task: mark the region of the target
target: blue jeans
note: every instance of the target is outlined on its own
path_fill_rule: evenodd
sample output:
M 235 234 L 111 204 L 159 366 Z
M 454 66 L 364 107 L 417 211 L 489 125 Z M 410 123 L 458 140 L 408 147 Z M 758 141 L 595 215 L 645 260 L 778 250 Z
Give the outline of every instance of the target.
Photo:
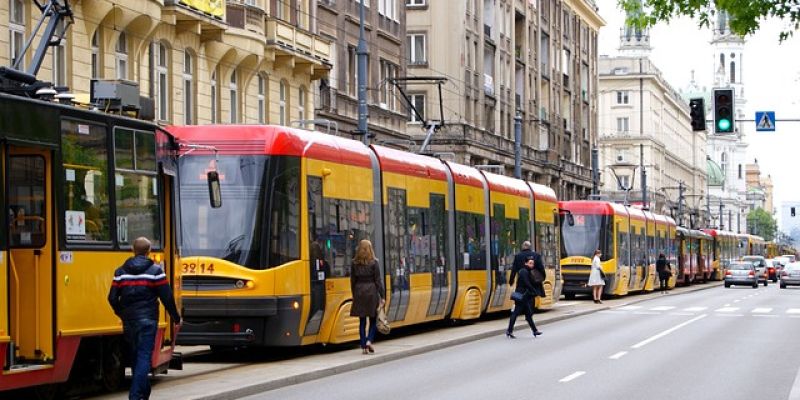
M 361 348 L 365 348 L 368 341 L 371 343 L 374 342 L 374 338 L 376 334 L 377 328 L 376 321 L 376 317 L 359 317 L 359 330 L 360 342 Z M 367 318 L 369 318 L 369 329 L 368 334 L 365 333 L 366 327 Z
M 151 389 L 148 375 L 151 369 L 151 358 L 155 343 L 155 338 L 157 330 L 157 320 L 140 319 L 131 321 L 124 321 L 123 325 L 125 338 L 129 346 L 131 358 L 132 381 L 129 396 L 129 400 L 145 400 L 149 399 Z

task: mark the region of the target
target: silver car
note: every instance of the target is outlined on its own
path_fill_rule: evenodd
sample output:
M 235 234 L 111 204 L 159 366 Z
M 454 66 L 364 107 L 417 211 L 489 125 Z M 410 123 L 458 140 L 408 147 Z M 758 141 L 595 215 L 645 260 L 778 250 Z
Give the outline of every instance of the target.
M 743 256 L 741 260 L 747 262 L 751 262 L 756 270 L 756 275 L 760 284 L 762 281 L 765 287 L 768 285 L 768 269 L 765 257 L 761 256 L 754 255 L 752 256 Z
M 754 264 L 750 261 L 735 261 L 730 264 L 725 273 L 724 282 L 725 287 L 728 288 L 732 285 L 746 285 L 757 289 L 759 281 Z
M 800 262 L 793 262 L 786 265 L 781 272 L 780 280 L 779 284 L 781 289 L 785 289 L 788 285 L 800 286 Z

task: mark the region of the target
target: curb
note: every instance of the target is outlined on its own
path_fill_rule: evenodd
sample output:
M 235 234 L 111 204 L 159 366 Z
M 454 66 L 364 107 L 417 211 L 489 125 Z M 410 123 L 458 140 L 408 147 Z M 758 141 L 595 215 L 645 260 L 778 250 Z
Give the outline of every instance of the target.
M 359 361 L 269 381 L 236 388 L 222 392 L 194 398 L 194 400 L 233 400 L 248 396 L 254 395 L 287 386 L 306 382 L 334 375 L 352 371 L 429 352 L 459 345 L 499 335 L 503 333 L 506 329 L 491 329 L 486 331 L 453 339 L 441 341 L 394 353 L 370 357 Z M 612 309 L 611 305 L 556 316 L 538 321 L 538 325 L 545 325 L 577 317 L 588 315 L 602 311 Z M 677 294 L 689 293 L 714 288 L 722 285 L 721 281 L 717 284 L 707 283 L 702 286 L 691 286 L 682 290 Z M 634 304 L 656 299 L 649 297 L 638 298 L 615 306 Z

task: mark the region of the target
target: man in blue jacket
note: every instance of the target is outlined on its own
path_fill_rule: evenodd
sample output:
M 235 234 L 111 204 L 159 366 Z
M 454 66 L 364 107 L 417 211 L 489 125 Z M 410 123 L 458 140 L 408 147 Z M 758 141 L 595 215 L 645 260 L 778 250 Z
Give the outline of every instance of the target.
M 138 237 L 133 244 L 134 257 L 127 259 L 123 265 L 116 270 L 108 297 L 109 302 L 115 313 L 122 320 L 125 338 L 131 348 L 132 370 L 132 380 L 129 396 L 130 400 L 145 400 L 149 399 L 151 389 L 148 377 L 151 367 L 151 356 L 154 349 L 159 316 L 158 302 L 159 298 L 175 324 L 180 324 L 181 320 L 167 277 L 162 267 L 147 257 L 152 245 L 146 237 Z

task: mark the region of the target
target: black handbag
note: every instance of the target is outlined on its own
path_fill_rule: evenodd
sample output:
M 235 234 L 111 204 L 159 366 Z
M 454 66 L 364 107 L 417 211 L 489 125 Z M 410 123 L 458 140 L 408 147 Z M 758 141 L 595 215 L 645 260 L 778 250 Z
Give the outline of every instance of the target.
M 532 269 L 531 272 L 532 279 L 534 283 L 540 283 L 544 282 L 545 278 L 545 277 L 540 271 L 536 269 Z

